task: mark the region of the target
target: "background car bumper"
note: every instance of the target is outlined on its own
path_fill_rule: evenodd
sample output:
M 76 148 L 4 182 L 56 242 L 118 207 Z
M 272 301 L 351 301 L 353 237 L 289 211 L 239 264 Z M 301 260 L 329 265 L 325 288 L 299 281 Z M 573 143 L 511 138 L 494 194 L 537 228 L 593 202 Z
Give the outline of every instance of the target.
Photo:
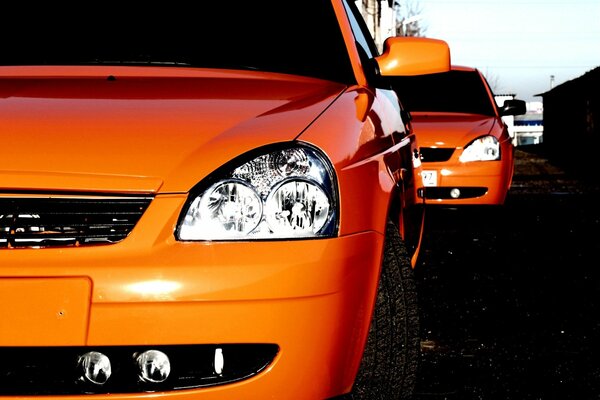
M 423 166 L 423 170 L 434 170 L 437 174 L 437 185 L 425 188 L 427 204 L 457 205 L 461 204 L 470 205 L 498 205 L 503 203 L 510 185 L 512 173 L 508 167 L 501 162 L 475 162 L 466 164 L 448 165 L 432 165 L 433 163 Z M 458 189 L 458 197 L 453 197 L 452 189 Z M 421 197 L 423 197 L 423 191 L 419 190 Z

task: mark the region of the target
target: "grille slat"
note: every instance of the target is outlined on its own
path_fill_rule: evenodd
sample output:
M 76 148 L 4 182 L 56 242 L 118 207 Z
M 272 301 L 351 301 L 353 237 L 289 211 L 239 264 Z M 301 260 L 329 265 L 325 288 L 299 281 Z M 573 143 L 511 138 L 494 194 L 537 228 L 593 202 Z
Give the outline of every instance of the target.
M 127 237 L 151 201 L 151 197 L 100 197 L 40 196 L 2 196 L 0 200 L 0 248 L 19 247 L 38 247 L 67 246 L 118 242 Z

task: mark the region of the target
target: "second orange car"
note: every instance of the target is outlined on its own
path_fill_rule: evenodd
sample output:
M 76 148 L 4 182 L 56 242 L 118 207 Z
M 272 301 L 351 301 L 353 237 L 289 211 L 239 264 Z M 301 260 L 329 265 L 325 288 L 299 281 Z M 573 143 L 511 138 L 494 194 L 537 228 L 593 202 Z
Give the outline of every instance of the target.
M 513 158 L 514 148 L 506 125 L 502 116 L 523 114 L 526 110 L 525 101 L 513 99 L 505 101 L 503 107 L 498 107 L 491 89 L 482 73 L 474 67 L 453 66 L 451 72 L 395 78 L 394 86 L 404 105 L 411 112 L 413 128 L 419 140 L 422 163 L 422 186 L 419 191 L 420 195 L 426 198 L 428 204 L 457 205 L 503 205 L 511 184 L 514 166 Z

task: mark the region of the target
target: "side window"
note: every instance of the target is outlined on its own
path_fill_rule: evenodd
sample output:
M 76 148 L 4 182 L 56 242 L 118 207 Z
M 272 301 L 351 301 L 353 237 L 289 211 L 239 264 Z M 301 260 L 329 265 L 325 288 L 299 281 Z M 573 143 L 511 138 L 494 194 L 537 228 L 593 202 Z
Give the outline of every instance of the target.
M 366 60 L 362 60 L 365 62 L 368 60 L 373 58 L 379 54 L 375 43 L 362 16 L 358 10 L 353 0 L 344 0 L 344 5 L 358 46 L 361 51 L 361 57 L 366 57 Z

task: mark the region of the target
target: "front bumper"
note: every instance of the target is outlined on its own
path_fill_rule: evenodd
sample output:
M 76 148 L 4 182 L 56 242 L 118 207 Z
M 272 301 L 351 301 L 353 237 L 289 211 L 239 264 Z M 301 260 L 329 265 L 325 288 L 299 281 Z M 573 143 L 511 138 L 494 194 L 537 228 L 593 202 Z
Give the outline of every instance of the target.
M 331 239 L 286 241 L 180 243 L 173 239 L 174 226 L 185 195 L 164 195 L 156 197 L 128 238 L 114 245 L 62 248 L 0 250 L 0 267 L 3 303 L 12 305 L 3 309 L 0 321 L 0 346 L 26 349 L 34 347 L 72 348 L 139 347 L 186 345 L 275 344 L 279 349 L 273 361 L 256 375 L 238 382 L 195 389 L 125 393 L 114 392 L 93 398 L 128 399 L 160 396 L 177 399 L 201 398 L 286 399 L 327 398 L 349 391 L 361 357 L 368 330 L 381 260 L 383 237 L 380 233 L 368 232 Z M 45 398 L 62 398 L 63 393 L 47 394 Z
M 437 177 L 435 186 L 422 186 L 418 188 L 418 195 L 426 200 L 426 204 L 451 205 L 498 205 L 503 204 L 510 186 L 512 173 L 508 165 L 501 161 L 489 161 L 485 162 L 457 163 L 423 163 L 423 173 L 435 173 Z

